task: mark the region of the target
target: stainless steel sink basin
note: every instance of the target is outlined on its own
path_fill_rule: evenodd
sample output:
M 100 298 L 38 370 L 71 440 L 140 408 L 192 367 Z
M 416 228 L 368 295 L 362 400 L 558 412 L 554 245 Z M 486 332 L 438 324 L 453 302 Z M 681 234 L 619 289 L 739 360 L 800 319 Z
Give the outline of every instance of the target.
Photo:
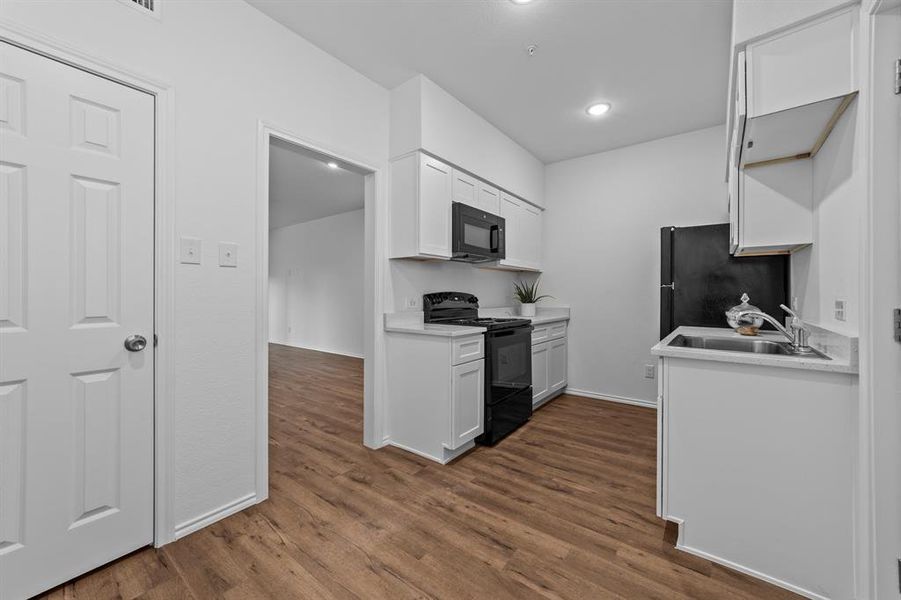
M 693 336 L 677 335 L 668 345 L 672 347 L 679 347 L 761 354 L 793 356 L 805 356 L 831 360 L 821 352 L 811 349 L 808 353 L 801 353 L 795 352 L 789 343 L 755 338 L 734 338 Z

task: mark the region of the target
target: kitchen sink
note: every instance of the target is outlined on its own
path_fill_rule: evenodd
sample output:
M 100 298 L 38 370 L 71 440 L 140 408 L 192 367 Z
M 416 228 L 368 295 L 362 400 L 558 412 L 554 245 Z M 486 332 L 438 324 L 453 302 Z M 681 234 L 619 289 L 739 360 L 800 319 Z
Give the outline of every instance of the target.
M 667 346 L 702 349 L 760 354 L 795 356 L 806 356 L 829 360 L 829 357 L 822 353 L 813 349 L 809 352 L 803 353 L 796 352 L 789 343 L 755 338 L 737 338 L 688 336 L 679 334 Z

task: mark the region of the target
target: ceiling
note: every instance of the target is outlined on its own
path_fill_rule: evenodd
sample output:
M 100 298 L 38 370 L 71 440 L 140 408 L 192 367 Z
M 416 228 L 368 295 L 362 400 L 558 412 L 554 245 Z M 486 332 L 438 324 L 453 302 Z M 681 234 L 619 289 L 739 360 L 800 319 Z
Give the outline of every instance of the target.
M 720 124 L 725 122 L 732 2 L 725 0 L 537 0 L 522 6 L 508 0 L 249 0 L 251 4 L 389 90 L 421 72 L 547 163 Z M 593 101 L 611 102 L 613 109 L 604 117 L 591 119 L 583 111 Z M 528 55 L 527 46 L 538 45 L 534 56 Z
M 274 138 L 270 144 L 270 157 L 269 200 L 270 204 L 269 229 L 297 224 L 364 208 L 364 174 L 354 167 L 335 161 L 340 167 L 334 170 L 326 165 L 334 160 L 325 155 Z

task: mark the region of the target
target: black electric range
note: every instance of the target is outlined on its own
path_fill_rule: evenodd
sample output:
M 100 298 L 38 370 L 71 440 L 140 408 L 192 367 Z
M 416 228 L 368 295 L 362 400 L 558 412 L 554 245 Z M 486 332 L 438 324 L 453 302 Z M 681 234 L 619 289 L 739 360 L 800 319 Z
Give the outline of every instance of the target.
M 487 318 L 478 316 L 478 300 L 474 295 L 460 292 L 441 292 L 423 295 L 424 322 L 464 326 L 483 327 L 487 329 L 485 336 L 485 432 L 475 440 L 483 445 L 493 445 L 529 420 L 532 414 L 531 323 L 530 319 L 512 318 Z

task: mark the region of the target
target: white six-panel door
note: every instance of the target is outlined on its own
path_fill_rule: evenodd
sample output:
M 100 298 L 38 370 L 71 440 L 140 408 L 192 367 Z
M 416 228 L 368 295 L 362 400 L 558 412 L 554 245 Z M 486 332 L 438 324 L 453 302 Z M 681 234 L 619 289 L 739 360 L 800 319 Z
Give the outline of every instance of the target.
M 152 542 L 153 506 L 153 271 L 154 97 L 0 41 L 0 600 L 17 600 L 42 591 Z M 128 352 L 122 342 L 133 333 L 148 339 L 147 350 Z

